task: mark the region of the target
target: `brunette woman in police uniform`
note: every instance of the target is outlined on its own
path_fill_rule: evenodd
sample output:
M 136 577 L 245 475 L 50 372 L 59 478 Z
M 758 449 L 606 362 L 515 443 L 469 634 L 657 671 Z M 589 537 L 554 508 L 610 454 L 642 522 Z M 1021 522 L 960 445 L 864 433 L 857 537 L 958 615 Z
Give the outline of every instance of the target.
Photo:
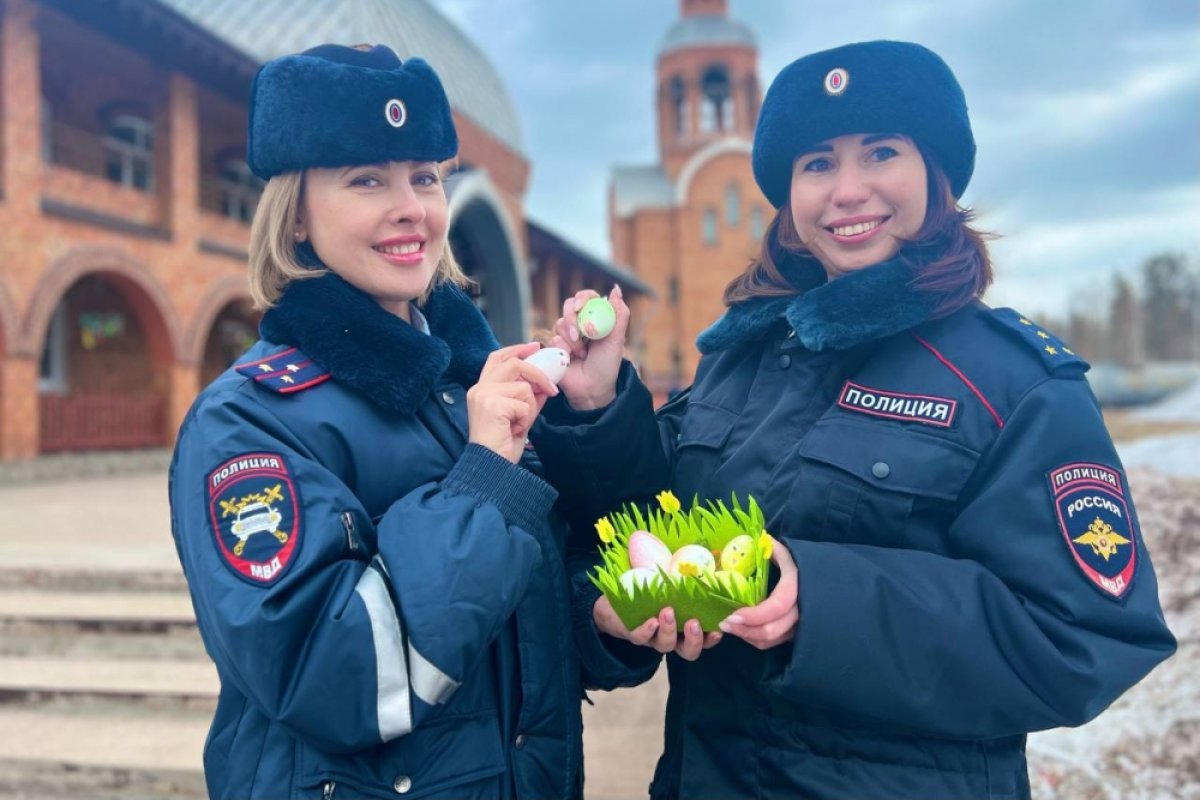
M 544 462 L 581 521 L 668 486 L 682 499 L 758 498 L 776 540 L 777 581 L 764 603 L 735 612 L 708 638 L 669 610 L 626 632 L 606 601 L 592 592 L 594 622 L 611 640 L 671 653 L 665 745 L 650 792 L 654 798 L 1028 798 L 1024 745 L 1029 731 L 1086 723 L 1175 650 L 1175 641 L 1163 622 L 1155 577 L 1121 465 L 1084 376 L 1087 366 L 1067 345 L 1014 310 L 989 308 L 978 300 L 993 277 L 985 242 L 957 203 L 973 171 L 975 147 L 962 90 L 942 59 L 917 44 L 871 41 L 810 55 L 783 69 L 764 98 L 752 156 L 755 178 L 778 213 L 765 235 L 758 260 L 726 288 L 727 314 L 698 338 L 703 357 L 691 389 L 652 416 L 650 395 L 617 354 L 629 313 L 618 296 L 617 340 L 589 348 L 570 333 L 582 294 L 567 301 L 557 331 L 576 359 L 533 432 Z
M 267 184 L 252 228 L 251 291 L 265 312 L 261 341 L 199 396 L 181 428 L 170 477 L 172 525 L 203 639 L 221 680 L 220 698 L 203 757 L 209 793 L 213 798 L 569 798 L 581 795 L 581 681 L 604 687 L 640 679 L 602 647 L 594 628 L 570 623 L 564 526 L 550 512 L 556 496 L 525 446 L 526 434 L 553 384 L 523 360 L 538 344 L 501 348 L 461 285 L 465 282 L 447 246 L 448 214 L 440 164 L 456 154 L 457 140 L 446 96 L 434 71 L 418 58 L 402 63 L 390 49 L 324 46 L 264 64 L 251 90 L 248 163 Z

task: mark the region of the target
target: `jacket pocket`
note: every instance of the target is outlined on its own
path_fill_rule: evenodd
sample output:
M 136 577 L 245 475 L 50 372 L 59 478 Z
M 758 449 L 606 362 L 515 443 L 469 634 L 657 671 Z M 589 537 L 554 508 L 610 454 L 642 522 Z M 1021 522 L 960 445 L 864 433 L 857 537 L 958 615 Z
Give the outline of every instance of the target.
M 720 407 L 693 403 L 688 406 L 683 426 L 678 437 L 672 485 L 673 491 L 687 505 L 693 496 L 707 497 L 711 495 L 707 488 L 720 463 L 724 447 L 730 436 L 737 415 Z
M 796 476 L 792 498 L 794 535 L 809 539 L 878 545 L 909 546 L 915 543 L 903 539 L 913 513 L 935 517 L 949 512 L 975 467 L 978 455 L 962 445 L 912 428 L 828 418 L 818 421 L 797 447 Z
M 490 798 L 499 794 L 499 776 L 505 772 L 505 761 L 498 720 L 494 712 L 444 717 L 421 726 L 411 733 L 369 750 L 349 755 L 330 754 L 299 745 L 297 785 L 302 789 L 301 797 L 322 797 L 326 793 L 339 800 L 346 798 L 457 798 L 463 800 Z

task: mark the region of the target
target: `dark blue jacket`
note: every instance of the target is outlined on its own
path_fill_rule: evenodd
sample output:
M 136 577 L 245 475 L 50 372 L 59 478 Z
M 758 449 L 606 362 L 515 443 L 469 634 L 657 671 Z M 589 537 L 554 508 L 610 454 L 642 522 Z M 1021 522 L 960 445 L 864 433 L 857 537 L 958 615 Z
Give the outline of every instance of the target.
M 705 354 L 691 390 L 652 416 L 649 394 L 626 367 L 616 401 L 600 414 L 580 415 L 559 404 L 549 409 L 534 438 L 550 475 L 571 474 L 584 479 L 560 486 L 580 519 L 668 485 L 681 499 L 755 495 L 766 511 L 768 531 L 784 542 L 798 565 L 800 623 L 793 641 L 763 653 L 730 636 L 691 664 L 671 656 L 665 749 L 650 792 L 657 798 L 1028 798 L 1024 745 L 1027 732 L 1089 721 L 1175 650 L 1159 606 L 1156 580 L 1117 455 L 1084 377 L 1086 365 L 1056 338 L 1014 312 L 975 304 L 934 320 L 935 300 L 909 290 L 907 268 L 888 262 L 799 295 L 737 306 L 699 340 Z
M 333 275 L 293 283 L 263 323 L 264 339 L 198 397 L 180 432 L 170 477 L 172 526 L 204 641 L 220 675 L 221 692 L 204 759 L 210 796 L 217 798 L 345 797 L 566 798 L 578 796 L 582 779 L 580 646 L 590 667 L 587 683 L 609 687 L 632 680 L 585 625 L 572 625 L 569 607 L 566 528 L 551 511 L 557 493 L 539 477 L 532 451 L 519 467 L 479 445 L 468 445 L 465 388 L 474 382 L 495 340 L 469 299 L 451 287 L 439 289 L 424 309 L 433 335 L 414 330 Z

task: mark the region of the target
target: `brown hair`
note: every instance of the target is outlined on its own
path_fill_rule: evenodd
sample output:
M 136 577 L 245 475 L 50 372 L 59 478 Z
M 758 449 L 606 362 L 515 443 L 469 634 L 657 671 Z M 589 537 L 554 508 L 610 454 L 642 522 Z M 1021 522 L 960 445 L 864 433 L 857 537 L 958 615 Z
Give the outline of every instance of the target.
M 296 228 L 304 190 L 304 173 L 296 171 L 276 175 L 267 181 L 252 221 L 249 254 L 249 288 L 256 308 L 264 310 L 273 307 L 290 281 L 312 278 L 325 274 L 328 270 L 302 265 L 296 255 Z M 423 304 L 435 288 L 447 282 L 465 288 L 472 283 L 459 266 L 447 239 L 432 280 L 417 300 L 418 304 Z
M 916 274 L 911 286 L 916 290 L 942 295 L 942 299 L 935 308 L 935 316 L 946 316 L 981 296 L 993 280 L 993 270 L 985 242 L 993 236 L 972 228 L 973 211 L 958 204 L 952 193 L 949 178 L 938 165 L 922 153 L 927 169 L 928 205 L 924 222 L 914 238 L 904 243 L 898 255 Z M 757 297 L 784 296 L 796 294 L 806 288 L 794 286 L 781 273 L 779 266 L 787 258 L 807 260 L 818 266 L 817 260 L 804 245 L 795 227 L 789 201 L 780 208 L 764 233 L 758 258 L 751 263 L 744 272 L 727 285 L 723 298 L 725 305 L 729 306 Z

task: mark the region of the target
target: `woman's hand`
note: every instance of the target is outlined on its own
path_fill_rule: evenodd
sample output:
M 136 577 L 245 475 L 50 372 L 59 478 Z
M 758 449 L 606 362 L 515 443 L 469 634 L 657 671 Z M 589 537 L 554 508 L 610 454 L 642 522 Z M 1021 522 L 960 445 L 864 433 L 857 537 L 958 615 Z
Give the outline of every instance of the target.
M 613 609 L 607 597 L 601 596 L 593 606 L 593 620 L 600 631 L 616 638 L 623 639 L 637 645 L 651 647 L 661 653 L 674 652 L 687 661 L 696 661 L 703 649 L 710 649 L 722 639 L 721 632 L 703 633 L 698 621 L 694 619 L 686 621 L 681 638 L 678 631 L 673 609 L 669 607 L 662 609 L 657 617 L 651 618 L 633 630 L 628 630 Z
M 547 398 L 558 393 L 558 389 L 539 368 L 521 360 L 540 349 L 540 344 L 533 342 L 499 349 L 490 354 L 483 368 L 478 382 L 467 391 L 469 441 L 484 446 L 515 464 L 522 456 L 526 436 Z
M 601 340 L 589 340 L 581 335 L 577 326 L 577 313 L 588 300 L 599 296 L 594 290 L 581 291 L 563 301 L 562 315 L 553 326 L 554 338 L 550 345 L 569 351 L 571 363 L 559 385 L 572 407 L 578 410 L 590 410 L 606 406 L 615 398 L 617 376 L 620 368 L 630 316 L 630 312 L 619 286 L 614 286 L 608 298 L 616 313 L 616 320 L 612 332 Z
M 738 610 L 720 623 L 720 630 L 739 637 L 760 650 L 766 650 L 793 639 L 799 623 L 798 594 L 798 572 L 789 550 L 775 539 L 771 559 L 780 567 L 780 579 L 771 594 L 759 604 Z

